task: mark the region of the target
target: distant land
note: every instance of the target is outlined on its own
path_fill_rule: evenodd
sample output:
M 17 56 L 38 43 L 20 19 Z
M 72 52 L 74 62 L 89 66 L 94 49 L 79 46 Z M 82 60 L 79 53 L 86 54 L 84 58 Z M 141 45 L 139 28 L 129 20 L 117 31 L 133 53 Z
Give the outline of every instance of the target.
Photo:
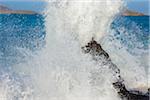
M 122 14 L 124 16 L 148 16 L 142 13 L 130 10 L 126 9 L 125 9 Z
M 39 14 L 37 12 L 24 10 L 14 10 L 10 8 L 3 5 L 0 5 L 0 14 Z M 122 12 L 124 13 L 121 13 L 121 15 L 126 16 L 146 16 L 142 13 L 141 13 L 133 11 L 126 9 Z
M 37 12 L 25 10 L 14 10 L 5 6 L 1 5 L 0 6 L 0 14 L 37 14 Z

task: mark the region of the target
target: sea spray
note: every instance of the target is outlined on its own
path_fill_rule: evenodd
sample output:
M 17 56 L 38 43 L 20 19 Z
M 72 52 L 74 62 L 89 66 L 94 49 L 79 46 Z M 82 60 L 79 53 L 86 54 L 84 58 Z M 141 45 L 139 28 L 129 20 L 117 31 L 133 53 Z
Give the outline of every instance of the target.
M 31 81 L 29 77 L 25 76 L 18 76 L 18 75 L 7 70 L 8 71 L 4 71 L 3 69 L 1 69 L 0 74 L 0 99 L 3 100 L 31 100 L 32 98 L 33 89 L 31 83 L 30 85 L 30 81 Z
M 33 93 L 31 92 L 33 98 L 26 100 L 113 100 L 119 100 L 116 92 L 112 86 L 112 83 L 114 80 L 112 76 L 112 72 L 109 70 L 107 65 L 103 65 L 103 63 L 99 64 L 91 59 L 91 55 L 82 53 L 81 47 L 85 45 L 91 40 L 93 36 L 98 42 L 106 33 L 113 31 L 108 28 L 114 19 L 114 17 L 119 11 L 122 6 L 123 1 L 119 0 L 114 1 L 112 0 L 88 0 L 84 1 L 66 0 L 49 0 L 46 11 L 45 25 L 46 27 L 46 44 L 42 51 L 38 51 L 37 54 L 30 52 L 25 49 L 24 50 L 20 49 L 20 53 L 21 52 L 25 54 L 30 55 L 30 57 L 26 62 L 22 62 L 13 66 L 14 71 L 20 75 L 25 75 L 30 76 L 31 80 L 30 83 L 33 87 Z M 123 76 L 128 83 L 127 86 L 130 86 L 128 79 L 131 80 L 130 75 L 136 76 L 137 74 L 132 75 L 134 71 L 131 67 L 131 70 L 128 70 L 128 67 L 122 67 L 123 63 L 119 64 L 115 62 L 124 73 L 130 71 L 128 77 L 124 74 Z M 117 58 L 115 54 L 117 55 L 117 52 L 116 48 L 109 48 L 113 51 L 116 51 L 113 56 L 113 52 L 109 52 L 107 42 L 110 43 L 110 41 L 106 39 L 103 44 L 105 48 L 110 54 L 114 62 L 120 58 L 122 62 L 121 55 Z M 14 96 L 14 94 L 10 94 L 10 98 Z M 123 56 L 127 55 L 124 51 Z M 135 66 L 138 64 L 133 64 L 131 65 Z M 140 73 L 144 72 L 142 69 Z M 115 41 L 111 42 L 115 44 Z M 135 69 L 139 67 L 135 67 Z
M 110 56 L 112 60 L 118 67 L 121 71 L 121 74 L 125 81 L 124 81 L 127 88 L 131 90 L 139 90 L 145 92 L 147 92 L 148 87 L 149 87 L 148 79 L 149 71 L 148 73 L 149 64 L 147 63 L 148 59 L 148 57 L 147 56 L 149 51 L 145 49 L 138 46 L 143 46 L 144 44 L 140 42 L 136 35 L 134 34 L 145 34 L 145 31 L 141 30 L 139 26 L 133 22 L 131 21 L 120 18 L 117 18 L 117 22 L 114 23 L 119 24 L 119 26 L 117 26 L 117 28 L 109 30 L 109 33 L 111 34 L 107 34 L 101 41 L 101 44 L 102 46 Z M 130 24 L 130 29 L 126 27 L 123 23 L 125 21 Z M 124 45 L 125 44 L 131 44 L 132 46 L 132 48 Z M 118 40 L 123 38 L 123 39 L 127 38 L 127 37 L 131 39 L 122 40 Z M 137 28 L 136 31 L 132 29 Z M 119 35 L 121 37 L 118 39 Z M 132 40 L 132 44 L 131 42 Z
M 109 26 L 112 21 L 114 16 L 119 12 L 122 2 L 121 0 L 114 1 L 110 0 L 103 1 L 99 0 L 76 1 L 74 0 L 58 0 L 54 1 L 50 1 L 47 7 L 46 12 L 45 24 L 46 28 L 46 45 L 42 51 L 38 52 L 38 55 L 33 55 L 33 58 L 26 62 L 27 63 L 22 63 L 15 65 L 15 71 L 21 74 L 26 74 L 30 76 L 32 80 L 31 84 L 33 85 L 34 91 L 34 95 L 33 93 L 34 100 L 48 100 L 46 99 L 55 100 L 112 100 L 110 99 L 119 100 L 117 94 L 111 84 L 113 80 L 112 72 L 108 69 L 107 65 L 100 64 L 100 65 L 93 61 L 89 54 L 84 54 L 81 49 L 81 46 L 86 44 L 94 37 L 97 41 L 102 38 Z
M 46 10 L 47 15 L 46 19 L 46 23 L 47 33 L 51 33 L 52 34 L 47 34 L 47 39 L 49 44 L 49 36 L 56 35 L 63 36 L 65 31 L 65 35 L 68 34 L 74 35 L 75 38 L 77 38 L 82 46 L 86 45 L 91 39 L 93 36 L 94 38 L 94 39 L 98 41 L 106 34 L 108 29 L 110 25 L 113 20 L 114 16 L 118 13 L 122 7 L 123 1 L 121 0 L 97 0 L 53 0 L 46 0 L 50 2 L 49 3 Z

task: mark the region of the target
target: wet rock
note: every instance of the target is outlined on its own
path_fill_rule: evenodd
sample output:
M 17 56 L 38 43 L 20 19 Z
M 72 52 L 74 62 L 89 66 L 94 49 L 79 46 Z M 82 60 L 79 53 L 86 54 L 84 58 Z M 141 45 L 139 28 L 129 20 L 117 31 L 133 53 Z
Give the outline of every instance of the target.
M 98 44 L 92 37 L 92 41 L 88 43 L 85 47 L 82 47 L 82 49 L 83 49 L 85 53 L 89 53 L 93 55 L 99 56 L 103 55 L 108 59 L 109 57 L 108 53 L 103 50 L 100 44 Z
M 135 91 L 130 90 L 130 91 L 126 89 L 125 85 L 123 83 L 119 82 L 114 82 L 116 83 L 113 83 L 114 88 L 116 89 L 119 96 L 124 100 L 124 99 L 127 100 L 149 100 L 149 91 L 146 93 L 145 94 L 139 91 L 133 92 Z
M 98 61 L 99 61 L 104 65 L 110 66 L 109 67 L 109 69 L 113 71 L 111 72 L 113 72 L 115 77 L 116 77 L 118 81 L 123 81 L 120 75 L 120 69 L 113 63 L 112 62 L 110 58 L 108 53 L 104 51 L 100 44 L 98 44 L 92 37 L 92 40 L 84 47 L 82 47 L 82 49 L 84 53 L 88 53 L 92 55 L 93 60 Z
M 84 53 L 88 53 L 92 55 L 93 59 L 97 61 L 101 59 L 97 58 L 103 56 L 103 58 L 105 59 L 104 63 L 105 62 L 104 64 L 110 64 L 110 67 L 109 68 L 115 73 L 113 74 L 117 76 L 114 77 L 117 77 L 117 81 L 113 83 L 112 82 L 113 87 L 117 90 L 116 91 L 122 100 L 149 100 L 150 94 L 150 89 L 147 90 L 149 91 L 145 94 L 139 91 L 129 90 L 128 91 L 124 84 L 123 81 L 124 83 L 124 81 L 120 74 L 120 69 L 114 64 L 112 62 L 110 58 L 108 53 L 104 51 L 100 44 L 95 41 L 93 37 L 92 40 L 84 47 L 82 47 L 82 49 Z

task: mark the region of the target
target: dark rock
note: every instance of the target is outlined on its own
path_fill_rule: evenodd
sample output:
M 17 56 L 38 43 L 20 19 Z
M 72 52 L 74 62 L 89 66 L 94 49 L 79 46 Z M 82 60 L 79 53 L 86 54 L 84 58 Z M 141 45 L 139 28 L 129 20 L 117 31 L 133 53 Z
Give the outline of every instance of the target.
M 124 84 L 120 82 L 116 82 L 114 83 L 113 84 L 114 88 L 116 89 L 119 96 L 124 100 L 124 99 L 131 100 L 149 100 L 149 92 L 148 92 L 145 94 L 139 91 L 136 91 L 136 93 L 132 91 L 127 90 Z
M 100 44 L 99 44 L 92 38 L 91 42 L 90 42 L 84 47 L 82 47 L 82 49 L 84 53 L 88 53 L 92 55 L 93 59 L 93 60 L 97 61 L 104 60 L 102 62 L 104 66 L 106 64 L 110 67 L 108 68 L 114 72 L 114 77 L 115 75 L 118 79 L 118 81 L 123 81 L 120 75 L 120 69 L 113 63 L 112 62 L 110 58 L 108 53 L 104 51 Z
M 83 49 L 85 53 L 91 53 L 93 55 L 100 55 L 98 56 L 104 55 L 108 60 L 109 56 L 108 53 L 103 50 L 100 44 L 98 44 L 92 37 L 92 41 L 88 43 L 89 44 L 84 47 L 81 48 Z
M 82 49 L 84 53 L 88 53 L 92 55 L 93 59 L 97 61 L 102 59 L 97 58 L 102 56 L 105 61 L 104 61 L 105 63 L 103 64 L 107 64 L 111 66 L 109 67 L 114 73 L 114 75 L 117 79 L 117 81 L 113 83 L 112 84 L 116 90 L 116 91 L 122 100 L 149 100 L 150 95 L 149 92 L 150 94 L 150 89 L 147 90 L 149 91 L 145 94 L 139 91 L 136 91 L 136 92 L 133 90 L 127 90 L 123 82 L 124 82 L 124 81 L 120 74 L 120 69 L 114 64 L 112 62 L 110 58 L 108 53 L 104 51 L 100 44 L 95 41 L 93 37 L 92 40 L 84 47 L 82 47 Z

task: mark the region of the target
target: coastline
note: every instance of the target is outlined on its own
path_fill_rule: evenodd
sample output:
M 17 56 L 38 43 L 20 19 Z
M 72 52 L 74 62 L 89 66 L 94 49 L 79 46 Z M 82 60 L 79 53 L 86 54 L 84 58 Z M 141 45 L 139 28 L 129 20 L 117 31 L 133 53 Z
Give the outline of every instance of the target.
M 39 14 L 37 12 L 31 11 L 19 10 L 14 10 L 16 11 L 13 10 L 9 11 L 11 10 L 6 11 L 0 10 L 0 14 Z
M 6 6 L 2 5 L 0 5 L 0 14 L 30 14 L 28 15 L 37 14 L 43 14 L 41 13 L 29 10 L 14 10 Z M 150 15 L 146 15 L 142 13 L 130 10 L 126 9 L 125 9 L 119 14 L 122 16 L 148 16 Z
M 35 12 L 33 11 L 19 10 L 5 11 L 0 10 L 0 15 L 3 14 L 21 14 L 30 15 L 41 14 L 42 16 L 42 13 Z M 139 14 L 133 14 L 121 13 L 120 16 L 125 16 L 126 17 L 130 16 L 135 17 L 140 17 L 145 16 L 149 17 L 149 15 Z
M 2 5 L 0 5 L 0 14 L 39 14 L 37 12 L 28 10 L 14 10 L 6 6 Z

